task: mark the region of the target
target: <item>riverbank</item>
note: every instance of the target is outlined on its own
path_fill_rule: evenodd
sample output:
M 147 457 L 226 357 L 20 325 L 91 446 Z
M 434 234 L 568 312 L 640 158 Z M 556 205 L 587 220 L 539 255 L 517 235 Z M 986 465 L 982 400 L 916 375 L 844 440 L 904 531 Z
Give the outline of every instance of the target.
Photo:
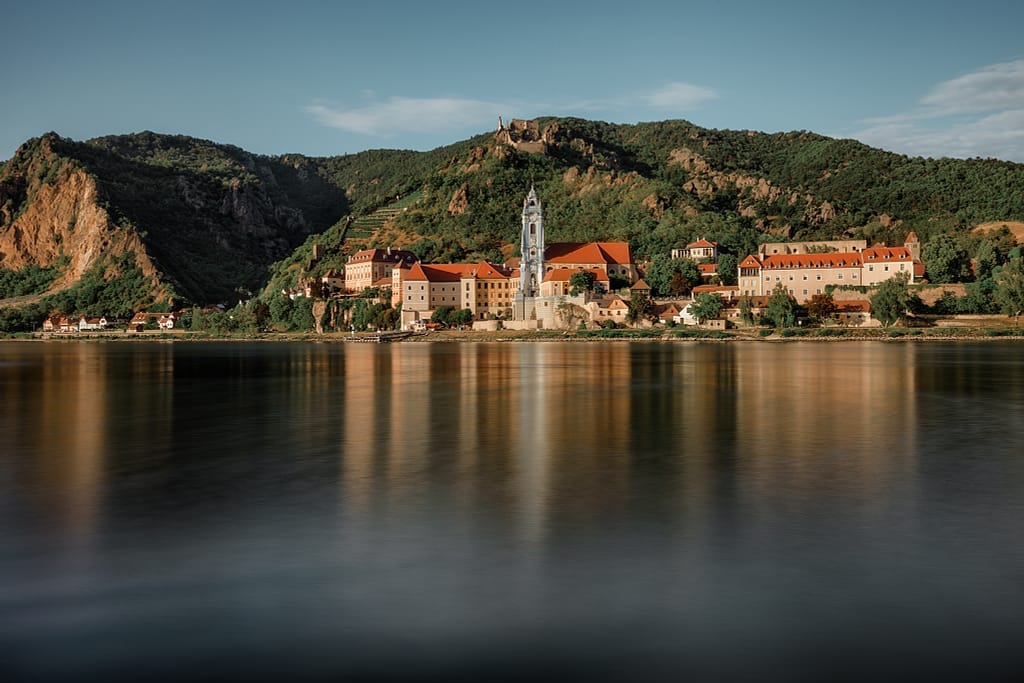
M 794 327 L 781 329 L 750 327 L 725 331 L 700 329 L 689 327 L 571 331 L 559 330 L 499 330 L 495 331 L 439 330 L 395 340 L 385 343 L 528 342 L 551 341 L 604 341 L 609 340 L 646 341 L 743 341 L 747 342 L 824 341 L 1024 341 L 1024 329 L 1007 326 L 1002 327 L 854 328 L 833 327 L 813 328 Z M 374 333 L 354 334 L 346 332 L 318 333 L 268 333 L 217 335 L 206 332 L 174 331 L 65 333 L 25 333 L 0 336 L 0 341 L 32 340 L 58 342 L 79 341 L 136 342 L 222 342 L 229 341 L 342 343 L 374 340 Z

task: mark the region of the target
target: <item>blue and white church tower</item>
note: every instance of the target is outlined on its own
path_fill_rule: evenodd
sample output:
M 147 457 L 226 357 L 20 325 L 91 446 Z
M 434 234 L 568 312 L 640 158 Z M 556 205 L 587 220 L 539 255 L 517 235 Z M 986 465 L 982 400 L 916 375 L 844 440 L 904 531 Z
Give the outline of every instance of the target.
M 544 253 L 545 249 L 544 232 L 544 219 L 542 205 L 532 185 L 523 205 L 521 241 L 520 288 L 517 297 L 526 299 L 540 296 L 540 285 L 544 275 Z

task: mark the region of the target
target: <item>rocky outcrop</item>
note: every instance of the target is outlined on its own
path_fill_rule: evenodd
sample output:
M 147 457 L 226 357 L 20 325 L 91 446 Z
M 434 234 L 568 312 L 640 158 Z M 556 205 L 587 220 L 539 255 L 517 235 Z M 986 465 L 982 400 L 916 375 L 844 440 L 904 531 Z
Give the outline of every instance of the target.
M 49 291 L 60 291 L 73 285 L 94 265 L 129 252 L 152 286 L 150 293 L 159 298 L 166 293 L 161 284 L 161 275 L 146 250 L 140 235 L 133 227 L 115 224 L 108 212 L 100 203 L 95 179 L 73 162 L 59 156 L 52 148 L 53 138 L 43 137 L 29 150 L 19 150 L 19 155 L 8 166 L 0 183 L 0 204 L 6 207 L 0 218 L 0 268 L 16 271 L 31 265 L 47 268 L 60 265 L 60 273 Z M 21 196 L 9 190 L 14 187 L 23 188 Z M 13 210 L 18 198 L 21 203 Z
M 448 214 L 453 216 L 457 215 L 461 215 L 467 211 L 469 206 L 468 193 L 468 183 L 463 183 L 455 192 L 452 197 L 447 208 Z

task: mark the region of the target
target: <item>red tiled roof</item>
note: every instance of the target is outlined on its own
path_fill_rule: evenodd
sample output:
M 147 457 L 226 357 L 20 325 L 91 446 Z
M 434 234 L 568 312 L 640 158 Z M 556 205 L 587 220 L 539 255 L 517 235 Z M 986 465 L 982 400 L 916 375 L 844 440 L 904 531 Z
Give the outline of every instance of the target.
M 764 260 L 762 268 L 770 270 L 783 269 L 816 268 L 861 268 L 861 254 L 854 252 L 836 252 L 821 254 L 780 254 L 767 256 Z
M 397 249 L 371 249 L 369 250 L 362 250 L 354 254 L 348 259 L 348 263 L 371 262 L 386 262 L 417 261 L 416 255 L 409 251 Z
M 837 313 L 855 313 L 859 312 L 870 313 L 870 302 L 865 300 L 855 300 L 853 301 L 839 301 L 835 302 L 835 308 Z
M 486 262 L 482 262 L 474 264 L 424 264 L 416 262 L 411 268 L 409 272 L 405 277 L 405 281 L 455 282 L 472 277 L 489 280 L 498 279 L 506 279 L 512 277 L 513 270 L 505 274 L 496 267 Z
M 650 291 L 651 287 L 642 279 L 640 279 L 630 287 L 630 291 Z
M 711 242 L 703 238 L 701 238 L 695 242 L 691 243 L 686 246 L 686 249 L 703 248 L 714 248 L 719 245 L 715 242 Z
M 925 275 L 925 264 L 921 262 L 913 262 L 913 274 L 915 278 L 923 278 Z
M 627 265 L 631 263 L 631 256 L 628 242 L 591 242 L 589 243 L 555 243 L 548 245 L 545 249 L 545 261 L 549 263 L 561 263 L 574 264 L 581 263 L 596 264 L 600 263 L 609 264 Z
M 563 268 L 558 268 L 546 272 L 543 279 L 544 282 L 568 282 L 575 273 L 582 272 L 589 272 L 595 275 L 597 281 L 607 283 L 609 280 L 606 272 L 599 268 L 585 269 L 579 268 L 575 269 Z
M 503 280 L 510 277 L 510 270 L 499 267 L 482 260 L 476 267 L 474 274 L 476 278 L 490 280 L 499 279 Z
M 738 292 L 740 287 L 736 286 L 703 285 L 700 285 L 693 288 L 692 291 L 694 294 L 707 293 L 719 293 Z
M 697 264 L 699 271 L 702 275 L 713 275 L 717 273 L 717 264 L 713 263 L 701 263 Z
M 739 265 L 740 268 L 762 268 L 762 263 L 756 256 L 752 255 L 748 255 Z
M 912 261 L 912 256 L 909 250 L 905 247 L 888 247 L 880 246 L 866 249 L 862 252 L 862 256 L 865 263 L 870 262 Z

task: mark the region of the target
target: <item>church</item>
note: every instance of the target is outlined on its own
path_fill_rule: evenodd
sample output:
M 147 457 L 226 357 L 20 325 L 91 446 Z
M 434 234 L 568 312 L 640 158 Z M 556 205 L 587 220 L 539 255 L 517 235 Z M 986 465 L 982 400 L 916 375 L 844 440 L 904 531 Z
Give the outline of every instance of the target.
M 523 203 L 520 244 L 519 287 L 513 302 L 513 320 L 538 320 L 538 326 L 546 326 L 543 321 L 554 323 L 557 305 L 569 297 L 569 278 L 577 271 L 588 271 L 594 274 L 597 282 L 607 291 L 613 281 L 629 285 L 638 280 L 638 274 L 627 242 L 554 243 L 546 244 L 544 234 L 544 215 L 542 203 L 532 186 Z

